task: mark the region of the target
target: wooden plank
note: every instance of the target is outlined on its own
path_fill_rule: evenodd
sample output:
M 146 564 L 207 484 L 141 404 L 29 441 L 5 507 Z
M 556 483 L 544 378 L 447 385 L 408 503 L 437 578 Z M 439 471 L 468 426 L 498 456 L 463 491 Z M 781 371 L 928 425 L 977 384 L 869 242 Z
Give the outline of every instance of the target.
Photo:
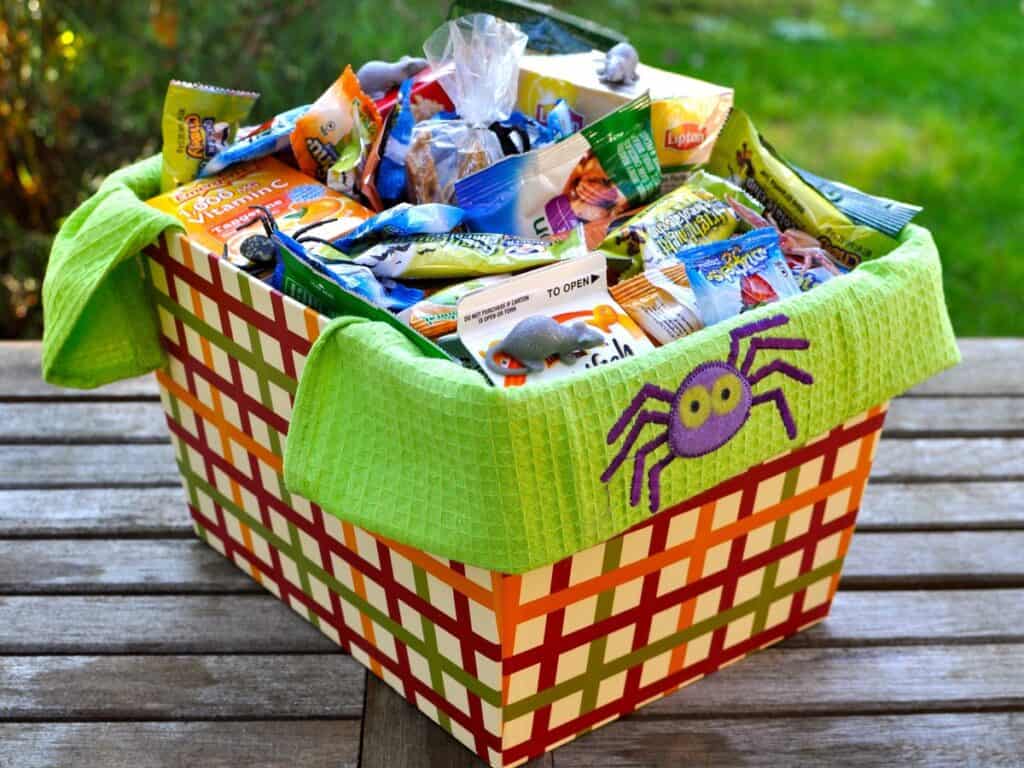
M 263 589 L 245 573 L 215 551 L 196 539 L 178 540 L 114 540 L 92 539 L 72 540 L 0 540 L 0 594 L 74 593 L 78 594 L 131 593 L 226 592 L 260 593 Z
M 303 620 L 288 606 L 271 595 L 265 593 L 248 595 L 36 596 L 0 597 L 0 654 L 68 654 L 72 655 L 162 653 L 336 653 L 339 648 L 308 622 Z
M 650 768 L 654 766 L 699 766 L 703 768 L 734 768 L 741 765 L 804 768 L 839 765 L 849 768 L 924 765 L 934 768 L 962 768 L 966 766 L 985 766 L 989 768 L 1018 768 L 1024 761 L 1024 736 L 1016 713 L 989 713 L 985 714 L 935 714 L 869 717 L 829 717 L 729 719 L 657 720 L 632 718 L 615 722 L 556 750 L 554 759 L 558 768 L 583 768 L 598 765 L 608 768 Z
M 967 482 L 963 483 L 927 483 L 905 484 L 869 483 L 858 517 L 858 530 L 891 530 L 912 528 L 938 530 L 971 529 L 1024 528 L 1024 482 Z
M 1024 439 L 990 438 L 967 439 L 963 438 L 913 439 L 884 438 L 880 441 L 872 473 L 873 481 L 899 481 L 929 479 L 940 480 L 955 480 L 994 479 L 1015 480 L 1024 479 Z
M 6 403 L 0 402 L 0 442 L 71 443 L 93 442 L 110 443 L 135 442 L 167 442 L 168 434 L 162 409 L 154 402 L 26 402 Z
M 51 540 L 0 540 L 0 594 L 90 594 L 228 592 L 260 592 L 260 587 L 232 563 L 196 539 L 151 540 L 55 539 Z M 1013 587 L 1024 586 L 1024 532 L 989 532 L 861 533 L 854 537 L 842 580 L 846 588 L 918 588 Z
M 54 487 L 92 487 L 158 485 L 173 486 L 181 483 L 170 444 L 124 445 L 0 445 L 0 467 L 4 467 L 4 475 L 0 480 L 0 489 L 24 489 Z
M 924 587 L 952 589 L 970 587 L 1024 586 L 1024 531 L 1004 532 L 860 533 L 853 538 L 843 571 L 842 586 L 848 588 L 920 588 Z
M 148 536 L 152 537 L 189 535 L 193 530 L 183 491 L 178 487 L 20 490 L 0 490 L 0 537 L 77 536 Z
M 0 654 L 263 653 L 334 653 L 338 647 L 270 594 L 248 595 L 34 596 L 0 597 Z M 828 620 L 787 641 L 785 647 L 820 647 L 825 646 L 989 643 L 1024 641 L 1024 626 L 1012 608 L 1024 604 L 1024 590 L 990 590 L 840 591 Z
M 999 645 L 792 649 L 776 647 L 761 651 L 668 697 L 653 702 L 639 712 L 637 717 L 746 717 L 815 714 L 883 714 L 1024 708 L 1024 644 Z
M 431 768 L 438 765 L 447 768 L 477 768 L 483 764 L 479 758 L 375 676 L 368 674 L 365 708 L 363 718 L 362 753 L 360 768 Z M 554 764 L 549 753 L 526 764 L 526 768 L 550 768 Z
M 1021 368 L 1021 361 L 1024 357 L 1024 339 L 1006 338 L 966 338 L 958 340 L 963 359 L 961 364 L 930 379 L 912 390 L 912 394 L 947 395 L 1024 395 L 1024 373 Z
M 77 768 L 165 768 L 169 766 L 276 768 L 287 765 L 356 768 L 359 756 L 360 722 L 355 720 L 318 720 L 314 721 L 185 722 L 130 722 L 40 723 L 0 724 L 0 764 L 6 765 L 5 754 L 22 768 L 49 768 L 53 766 L 73 766 Z
M 892 401 L 885 423 L 885 436 L 1024 436 L 1024 399 L 1016 397 L 907 397 Z
M 365 676 L 364 668 L 349 656 L 339 653 L 304 655 L 75 656 L 0 656 L 0 710 L 8 720 L 157 720 L 358 718 L 362 712 Z
M 41 377 L 40 362 L 40 342 L 7 342 L 0 342 L 0 357 L 3 373 L 0 377 L 0 399 L 44 398 L 49 399 L 136 399 L 140 398 L 155 399 L 157 395 L 157 386 L 153 376 L 145 376 L 116 383 L 92 390 L 72 390 L 53 386 L 44 382 Z
M 0 445 L 0 466 L 5 467 L 5 476 L 0 479 L 0 489 L 22 489 L 52 487 L 174 485 L 179 481 L 170 445 L 127 444 L 121 445 Z M 881 440 L 872 476 L 875 481 L 894 482 L 929 480 L 1024 480 L 1024 438 L 966 438 L 910 439 L 886 438 Z

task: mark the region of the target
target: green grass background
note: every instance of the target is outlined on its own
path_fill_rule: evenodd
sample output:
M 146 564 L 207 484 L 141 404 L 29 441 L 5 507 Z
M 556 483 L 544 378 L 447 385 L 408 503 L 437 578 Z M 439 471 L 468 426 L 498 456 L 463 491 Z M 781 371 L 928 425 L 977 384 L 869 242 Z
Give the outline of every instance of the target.
M 970 2 L 949 0 L 789 0 L 676 0 L 571 0 L 556 5 L 627 32 L 647 63 L 733 86 L 737 100 L 784 156 L 807 168 L 873 192 L 925 206 L 917 221 L 933 230 L 944 259 L 948 304 L 959 335 L 1024 335 L 1024 16 L 1019 0 Z M 167 79 L 175 77 L 259 90 L 258 119 L 317 97 L 345 64 L 415 52 L 444 17 L 444 0 L 296 1 L 239 0 L 229 5 L 186 0 L 56 2 L 28 0 L 29 14 L 13 9 L 0 16 L 0 47 L 25 38 L 18 65 L 0 70 L 0 132 L 8 149 L 0 164 L 0 335 L 32 337 L 41 330 L 37 293 L 50 237 L 62 218 L 112 169 L 159 149 L 159 120 Z M 71 46 L 59 42 L 69 30 L 75 34 Z

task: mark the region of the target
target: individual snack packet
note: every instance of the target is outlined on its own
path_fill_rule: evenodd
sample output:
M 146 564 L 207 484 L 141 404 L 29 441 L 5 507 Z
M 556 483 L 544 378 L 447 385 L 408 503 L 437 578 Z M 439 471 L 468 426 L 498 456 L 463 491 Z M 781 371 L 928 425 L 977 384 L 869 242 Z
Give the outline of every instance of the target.
M 407 175 L 405 163 L 411 140 L 413 129 L 416 123 L 416 118 L 412 110 L 411 95 L 413 82 L 411 78 L 404 81 L 400 86 L 398 101 L 387 120 L 386 132 L 383 151 L 380 158 L 376 180 L 376 187 L 383 204 L 393 205 L 404 197 L 407 184 Z
M 354 262 L 371 268 L 378 277 L 417 279 L 457 278 L 522 271 L 533 267 L 550 264 L 568 257 L 584 246 L 583 231 L 577 231 L 560 242 L 552 243 L 543 240 L 488 233 L 460 233 L 416 235 L 401 239 L 383 241 L 359 253 Z
M 675 254 L 686 246 L 726 239 L 734 234 L 741 223 L 741 219 L 726 199 L 729 192 L 759 208 L 758 204 L 736 187 L 723 180 L 700 171 L 683 185 L 651 204 L 625 223 L 610 231 L 600 246 L 601 251 L 610 255 L 630 256 L 635 263 L 629 274 L 676 262 Z
M 163 162 L 161 190 L 167 191 L 198 176 L 206 163 L 233 141 L 240 123 L 246 120 L 259 94 L 254 92 L 232 90 L 201 84 L 171 80 L 165 98 L 162 118 Z
M 333 170 L 331 187 L 346 194 L 357 192 L 356 183 L 369 147 L 381 128 L 381 118 L 372 100 L 363 92 L 351 67 L 347 65 L 342 74 L 297 121 L 289 140 L 301 171 L 322 181 L 328 180 L 328 173 Z
M 453 333 L 457 330 L 457 303 L 465 296 L 474 291 L 494 285 L 509 278 L 509 275 L 488 275 L 456 283 L 433 293 L 398 315 L 401 320 L 426 337 L 434 339 Z
M 459 119 L 423 121 L 414 127 L 406 158 L 410 199 L 419 203 L 451 201 L 456 180 L 482 169 L 504 156 L 498 139 L 488 128 L 491 124 L 508 118 L 515 104 L 519 61 L 528 39 L 516 26 L 488 14 L 474 14 L 447 22 L 436 30 L 424 43 L 424 52 L 433 70 L 442 71 L 441 83 L 455 107 Z
M 607 260 L 599 253 L 586 254 L 580 246 L 580 255 L 544 269 L 534 270 L 464 296 L 457 304 L 457 326 L 460 339 L 492 382 L 498 386 L 511 387 L 537 383 L 579 374 L 589 369 L 645 353 L 654 347 L 642 331 L 607 292 Z
M 448 233 L 460 225 L 463 219 L 463 211 L 457 207 L 440 204 L 426 204 L 414 206 L 404 203 L 388 209 L 366 220 L 343 236 L 333 241 L 332 246 L 343 253 L 354 253 L 365 249 L 380 241 L 397 239 L 414 235 Z
M 609 288 L 612 296 L 623 309 L 647 334 L 659 346 L 695 332 L 703 327 L 695 294 L 688 279 L 685 265 L 677 263 L 671 265 L 655 267 Z
M 883 255 L 896 246 L 896 241 L 873 228 L 856 224 L 806 182 L 760 137 L 748 116 L 738 109 L 734 109 L 722 129 L 708 165 L 709 172 L 728 177 L 764 205 L 766 215 L 780 231 L 800 230 L 814 237 L 838 265 L 848 270 L 867 260 Z
M 303 105 L 279 114 L 256 128 L 243 137 L 237 139 L 214 156 L 201 170 L 198 177 L 205 178 L 215 175 L 234 164 L 257 159 L 274 154 L 289 146 L 291 133 L 298 119 L 309 109 L 309 105 Z
M 775 229 L 763 228 L 729 240 L 689 247 L 679 253 L 678 257 L 685 265 L 688 278 L 696 296 L 701 319 L 708 326 L 762 305 L 799 294 L 800 290 L 779 247 L 779 234 Z
M 572 229 L 578 224 L 617 216 L 625 211 L 649 200 L 656 194 L 661 182 L 661 173 L 650 131 L 650 101 L 646 94 L 556 144 L 524 154 L 513 156 L 456 183 L 457 203 L 466 211 L 466 222 L 470 229 L 479 232 L 499 232 L 512 235 L 547 237 Z
M 843 183 L 827 179 L 795 166 L 791 166 L 804 180 L 855 222 L 872 227 L 895 239 L 902 230 L 923 208 L 919 206 L 869 194 Z

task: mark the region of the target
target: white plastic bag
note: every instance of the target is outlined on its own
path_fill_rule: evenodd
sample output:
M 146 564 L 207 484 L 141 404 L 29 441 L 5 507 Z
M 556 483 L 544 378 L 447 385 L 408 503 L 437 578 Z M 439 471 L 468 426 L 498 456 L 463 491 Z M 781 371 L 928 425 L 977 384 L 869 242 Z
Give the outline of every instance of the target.
M 424 52 L 433 70 L 450 70 L 440 81 L 459 115 L 457 120 L 430 120 L 415 125 L 406 162 L 409 179 L 409 195 L 415 203 L 451 202 L 455 181 L 484 168 L 504 157 L 498 139 L 488 128 L 491 123 L 508 119 L 516 103 L 520 60 L 525 50 L 528 38 L 515 25 L 487 14 L 473 14 L 447 22 L 435 31 L 424 44 Z

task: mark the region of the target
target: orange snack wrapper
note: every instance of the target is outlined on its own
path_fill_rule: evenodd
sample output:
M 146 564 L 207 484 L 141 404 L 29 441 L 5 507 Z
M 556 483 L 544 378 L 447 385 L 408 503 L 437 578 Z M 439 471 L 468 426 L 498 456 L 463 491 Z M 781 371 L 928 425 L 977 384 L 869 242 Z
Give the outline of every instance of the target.
M 193 181 L 149 200 L 148 204 L 179 218 L 191 240 L 220 255 L 226 250 L 228 260 L 239 266 L 247 264 L 240 252 L 241 243 L 250 235 L 264 232 L 254 205 L 264 206 L 271 212 L 280 230 L 286 234 L 325 219 L 335 219 L 315 229 L 312 233 L 326 240 L 336 239 L 374 214 L 369 209 L 271 157 L 232 166 L 216 176 Z
M 301 171 L 322 181 L 327 179 L 328 170 L 342 159 L 357 154 L 352 166 L 356 165 L 359 158 L 364 158 L 369 146 L 381 131 L 382 119 L 373 101 L 361 88 L 352 67 L 347 65 L 341 76 L 316 100 L 307 113 L 298 119 L 291 135 L 291 146 Z

